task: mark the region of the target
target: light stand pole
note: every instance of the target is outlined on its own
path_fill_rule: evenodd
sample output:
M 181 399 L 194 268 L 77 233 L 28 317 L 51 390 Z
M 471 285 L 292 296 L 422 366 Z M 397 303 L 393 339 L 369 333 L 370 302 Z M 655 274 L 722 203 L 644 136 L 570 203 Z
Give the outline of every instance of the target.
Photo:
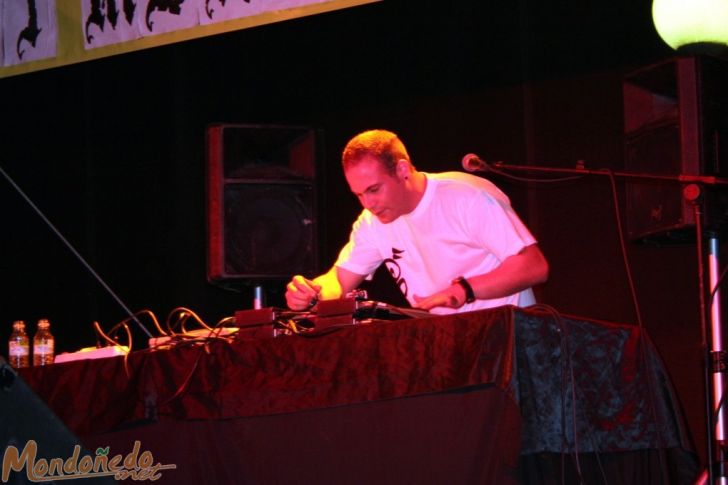
M 700 207 L 703 200 L 701 188 L 693 183 L 683 187 L 683 197 L 692 204 L 695 222 L 696 243 L 699 281 L 700 310 L 703 345 L 705 352 L 704 364 L 706 392 L 706 426 L 708 433 L 707 453 L 708 459 L 707 473 L 703 473 L 695 485 L 702 485 L 706 483 L 724 485 L 728 484 L 726 461 L 726 419 L 723 398 L 725 391 L 726 356 L 723 349 L 722 318 L 720 296 L 720 267 L 719 262 L 720 246 L 717 231 L 713 230 L 706 231 L 703 227 L 703 212 Z M 707 260 L 709 289 L 710 319 L 708 319 L 708 309 L 706 304 L 705 277 L 705 269 L 704 234 L 708 235 L 708 249 Z M 708 320 L 710 324 L 710 337 L 708 340 Z
M 708 264 L 711 295 L 711 343 L 713 382 L 713 411 L 716 418 L 715 427 L 715 438 L 717 443 L 722 449 L 726 444 L 726 425 L 725 408 L 722 404 L 725 386 L 724 375 L 726 368 L 726 358 L 723 344 L 720 293 L 718 286 L 719 270 L 719 242 L 717 237 L 714 233 L 709 236 L 708 245 L 709 249 L 708 256 Z
M 722 326 L 719 284 L 719 243 L 717 235 L 711 230 L 708 241 L 708 264 L 711 295 L 710 321 L 711 325 L 710 370 L 712 377 L 712 390 L 711 423 L 714 438 L 712 441 L 714 445 L 713 453 L 715 457 L 714 464 L 710 471 L 714 474 L 710 482 L 723 485 L 728 484 L 728 479 L 726 463 L 726 451 L 727 439 L 725 408 L 724 403 L 725 389 L 726 355 L 723 346 Z M 714 477 L 717 471 L 717 479 Z M 716 465 L 718 470 L 713 469 Z

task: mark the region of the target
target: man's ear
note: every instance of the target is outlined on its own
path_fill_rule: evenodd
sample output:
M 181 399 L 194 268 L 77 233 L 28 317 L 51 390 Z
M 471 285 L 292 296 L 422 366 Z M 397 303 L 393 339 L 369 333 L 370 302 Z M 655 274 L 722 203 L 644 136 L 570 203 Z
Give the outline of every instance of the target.
M 402 180 L 407 180 L 411 173 L 411 166 L 408 160 L 404 159 L 398 159 L 396 166 L 396 173 L 398 177 Z

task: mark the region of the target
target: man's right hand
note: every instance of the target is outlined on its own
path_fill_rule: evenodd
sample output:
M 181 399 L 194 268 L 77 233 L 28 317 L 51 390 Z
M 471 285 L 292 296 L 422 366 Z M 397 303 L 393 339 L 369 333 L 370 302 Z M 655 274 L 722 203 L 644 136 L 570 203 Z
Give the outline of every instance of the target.
M 322 289 L 321 285 L 300 275 L 295 275 L 286 287 L 286 292 L 285 296 L 288 307 L 292 310 L 298 311 L 307 309 L 314 305 L 320 297 L 320 293 Z

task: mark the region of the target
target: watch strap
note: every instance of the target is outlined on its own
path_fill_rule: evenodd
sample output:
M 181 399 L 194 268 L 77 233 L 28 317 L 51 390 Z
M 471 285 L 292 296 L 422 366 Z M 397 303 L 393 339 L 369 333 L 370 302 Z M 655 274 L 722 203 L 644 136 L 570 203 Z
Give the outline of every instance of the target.
M 470 303 L 475 301 L 475 297 L 473 288 L 463 276 L 459 276 L 453 280 L 450 284 L 456 285 L 460 285 L 465 291 L 465 297 L 466 295 L 465 303 Z

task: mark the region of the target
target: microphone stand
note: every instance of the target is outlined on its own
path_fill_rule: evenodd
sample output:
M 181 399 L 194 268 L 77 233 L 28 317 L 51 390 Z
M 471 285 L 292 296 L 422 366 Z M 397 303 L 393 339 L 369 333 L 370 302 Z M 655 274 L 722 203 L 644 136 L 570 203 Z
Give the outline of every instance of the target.
M 110 287 L 83 257 L 36 205 L 15 182 L 0 166 L 0 173 L 16 191 L 65 245 L 91 274 L 122 308 L 127 314 L 131 320 L 135 322 L 142 331 L 151 339 L 152 335 L 149 330 L 145 327 L 137 317 L 124 303 L 121 299 Z
M 707 471 L 710 484 L 728 485 L 728 420 L 724 403 L 726 382 L 725 375 L 728 370 L 728 353 L 723 349 L 722 319 L 719 287 L 719 239 L 717 230 L 704 231 L 702 221 L 703 213 L 701 209 L 703 186 L 728 186 L 728 179 L 711 176 L 682 174 L 674 175 L 662 175 L 601 169 L 543 167 L 506 164 L 500 161 L 489 164 L 482 161 L 482 167 L 471 171 L 497 173 L 502 170 L 575 175 L 603 175 L 631 179 L 658 181 L 683 184 L 683 197 L 692 204 L 694 214 L 698 265 L 700 320 L 704 350 L 706 348 L 706 406 L 708 435 L 707 450 L 708 462 Z M 707 312 L 705 285 L 705 257 L 703 235 L 705 231 L 708 238 L 708 261 L 710 298 L 710 319 Z M 705 484 L 704 473 L 696 483 Z M 708 353 L 708 333 L 710 337 L 710 349 Z M 708 371 L 713 379 L 708 378 Z
M 721 185 L 728 185 L 728 179 L 719 178 L 714 176 L 692 175 L 687 174 L 669 175 L 661 175 L 646 173 L 634 172 L 614 171 L 607 169 L 565 168 L 541 167 L 504 164 L 506 163 L 499 161 L 487 165 L 482 169 L 476 171 L 484 172 L 502 170 L 525 171 L 547 173 L 579 175 L 612 175 L 618 177 L 648 180 L 676 182 L 686 184 Z

